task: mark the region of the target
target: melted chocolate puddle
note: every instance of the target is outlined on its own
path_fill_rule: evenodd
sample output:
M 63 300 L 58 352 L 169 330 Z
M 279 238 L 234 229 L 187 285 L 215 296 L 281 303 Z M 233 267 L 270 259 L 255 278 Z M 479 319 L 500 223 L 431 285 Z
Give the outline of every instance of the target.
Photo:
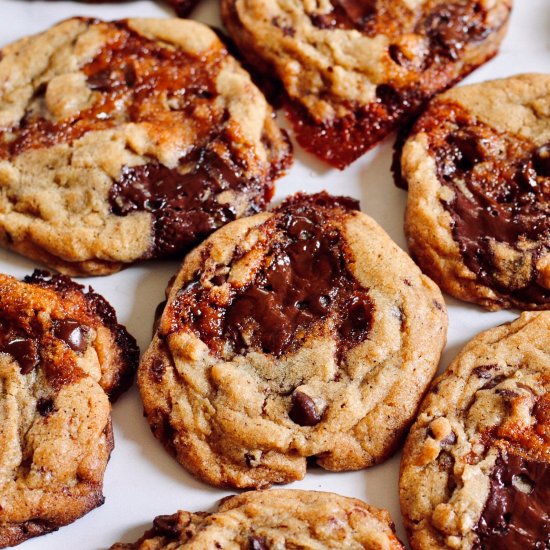
M 233 191 L 240 194 L 246 194 L 250 203 L 248 213 L 252 214 L 260 210 L 271 199 L 272 187 L 245 177 L 241 170 L 228 158 L 223 159 L 209 150 L 202 149 L 182 160 L 181 164 L 194 164 L 190 172 L 182 173 L 177 169 L 168 168 L 155 161 L 141 166 L 123 168 L 120 178 L 110 190 L 109 199 L 112 212 L 117 215 L 123 216 L 135 211 L 146 211 L 152 213 L 155 244 L 152 255 L 170 255 L 188 248 L 214 231 L 237 217 L 237 213 L 231 205 L 218 202 L 217 196 L 224 191 Z
M 173 307 L 175 317 L 198 334 L 216 354 L 225 355 L 228 344 L 233 354 L 244 354 L 251 348 L 278 357 L 299 348 L 318 323 L 328 319 L 331 332 L 337 341 L 337 355 L 340 362 L 344 353 L 368 337 L 372 322 L 373 304 L 367 292 L 348 271 L 346 253 L 340 232 L 328 221 L 336 212 L 329 208 L 358 208 L 356 201 L 332 198 L 325 194 L 311 197 L 299 196 L 288 200 L 262 228 L 268 234 L 278 234 L 265 257 L 265 264 L 253 281 L 243 288 L 232 287 L 229 303 L 223 304 L 217 303 L 211 293 L 196 281 L 183 290 Z
M 442 204 L 454 219 L 453 235 L 460 248 L 464 262 L 481 282 L 520 302 L 542 304 L 550 304 L 550 290 L 539 285 L 536 261 L 550 249 L 550 164 L 547 153 L 550 146 L 538 147 L 520 137 L 501 134 L 478 121 L 474 121 L 458 106 L 446 104 L 435 107 L 434 116 L 422 118 L 415 129 L 429 133 L 431 151 L 435 159 L 439 178 L 442 184 L 453 189 L 456 198 Z M 500 265 L 494 251 L 495 243 L 505 243 L 519 254 L 507 265 Z M 526 246 L 527 240 L 538 244 Z
M 547 550 L 550 546 L 550 471 L 548 463 L 530 460 L 520 457 L 502 453 L 498 458 L 491 476 L 489 497 L 481 516 L 476 531 L 479 539 L 474 546 L 474 550 Z

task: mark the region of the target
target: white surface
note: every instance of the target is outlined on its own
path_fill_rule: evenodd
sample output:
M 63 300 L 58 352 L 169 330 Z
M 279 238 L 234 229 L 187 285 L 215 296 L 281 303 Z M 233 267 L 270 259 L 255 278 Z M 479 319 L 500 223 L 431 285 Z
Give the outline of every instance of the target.
M 73 548 L 81 550 L 103 549 L 118 541 L 130 542 L 138 538 L 156 515 L 174 513 L 178 508 L 193 511 L 212 509 L 218 499 L 231 493 L 212 488 L 194 479 L 168 455 L 151 433 L 142 415 L 142 406 L 135 386 L 115 404 L 113 413 L 116 446 L 107 469 L 104 486 L 105 504 L 74 523 L 54 533 L 23 543 L 24 550 Z M 328 168 L 295 146 L 295 164 L 288 175 L 277 183 L 276 201 L 298 189 L 312 192 L 324 189 L 360 199 L 363 210 L 377 220 L 400 246 L 405 247 L 402 225 L 406 193 L 394 187 L 390 173 L 392 137 L 343 172 Z M 137 339 L 143 352 L 149 343 L 154 310 L 163 297 L 165 285 L 177 268 L 176 262 L 156 262 L 137 266 L 108 277 L 82 280 L 107 298 L 116 309 L 120 320 Z M 522 72 L 550 72 L 550 2 L 546 0 L 518 0 L 512 17 L 510 29 L 499 56 L 469 77 L 466 82 L 475 82 Z M 140 1 L 93 5 L 65 2 L 14 0 L 0 0 L 0 47 L 20 37 L 43 30 L 59 20 L 76 15 L 88 15 L 108 19 L 128 17 L 171 16 L 171 9 L 151 1 Z M 398 503 L 398 478 L 399 458 L 399 454 L 385 463 L 368 470 L 350 473 L 326 473 L 321 469 L 310 470 L 304 479 L 287 487 L 330 491 L 360 498 L 372 504 L 389 510 L 396 524 L 399 536 L 405 540 Z M 448 342 L 441 364 L 443 369 L 468 340 L 480 331 L 514 318 L 518 312 L 488 313 L 477 307 L 462 304 L 446 296 L 450 320 Z M 25 258 L 0 250 L 0 271 L 20 277 L 32 271 L 35 266 Z M 209 24 L 219 25 L 218 3 L 214 0 L 203 0 L 193 17 Z

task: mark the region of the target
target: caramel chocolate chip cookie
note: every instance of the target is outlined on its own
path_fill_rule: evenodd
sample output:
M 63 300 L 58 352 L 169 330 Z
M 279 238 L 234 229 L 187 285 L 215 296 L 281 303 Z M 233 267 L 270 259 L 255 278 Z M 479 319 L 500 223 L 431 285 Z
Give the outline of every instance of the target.
M 222 15 L 227 28 L 246 59 L 260 71 L 279 79 L 287 94 L 287 110 L 298 142 L 307 150 L 335 167 L 344 168 L 401 125 L 433 95 L 449 87 L 496 54 L 505 33 L 512 4 L 512 0 L 284 0 L 222 0 Z
M 169 516 L 159 516 L 154 520 L 152 529 L 146 532 L 140 540 L 132 544 L 114 544 L 110 550 L 131 550 L 198 549 L 230 547 L 251 550 L 267 550 L 271 548 L 300 548 L 331 549 L 404 550 L 403 546 L 396 537 L 394 526 L 387 511 L 374 508 L 359 500 L 330 493 L 294 490 L 276 490 L 267 492 L 255 491 L 223 499 L 215 513 L 192 513 L 181 511 Z
M 102 487 L 104 471 L 113 446 L 109 398 L 113 399 L 130 384 L 138 361 L 139 351 L 135 341 L 117 321 L 114 310 L 102 297 L 63 276 L 50 276 L 46 273 L 37 271 L 22 283 L 4 274 L 0 276 L 0 547 L 12 546 L 30 538 L 50 532 L 77 519 L 103 503 Z
M 466 346 L 443 375 L 436 380 L 421 407 L 419 415 L 407 439 L 402 460 L 400 486 L 401 506 L 412 549 L 502 550 L 542 550 L 550 546 L 550 312 L 523 313 L 517 321 L 483 332 Z
M 506 79 L 454 89 L 434 99 L 415 125 L 405 143 L 401 157 L 401 174 L 409 189 L 405 228 L 411 253 L 425 273 L 434 279 L 443 290 L 460 299 L 477 303 L 489 309 L 516 307 L 523 309 L 550 309 L 550 77 L 546 75 L 522 75 Z
M 273 182 L 290 162 L 288 138 L 275 125 L 271 108 L 249 77 L 210 29 L 196 22 L 176 19 L 133 19 L 108 23 L 90 19 L 69 19 L 38 35 L 26 38 L 2 49 L 0 56 L 0 244 L 68 274 L 106 274 L 138 260 L 183 253 L 224 223 L 262 210 L 273 194 Z
M 436 368 L 446 336 L 447 315 L 439 290 L 369 217 L 359 212 L 356 200 L 324 194 L 292 196 L 277 210 L 234 222 L 213 235 L 187 257 L 171 289 L 156 335 L 140 366 L 138 380 L 147 418 L 155 435 L 191 473 L 214 486 L 263 487 L 303 478 L 309 457 L 325 469 L 336 471 L 361 469 L 382 461 L 396 449 Z

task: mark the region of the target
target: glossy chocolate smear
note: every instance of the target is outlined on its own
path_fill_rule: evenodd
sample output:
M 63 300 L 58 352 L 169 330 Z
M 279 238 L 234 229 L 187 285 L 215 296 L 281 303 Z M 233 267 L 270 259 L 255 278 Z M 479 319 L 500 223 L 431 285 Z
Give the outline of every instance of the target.
M 21 373 L 25 375 L 30 373 L 38 365 L 40 358 L 38 351 L 38 342 L 35 338 L 19 337 L 15 336 L 7 339 L 0 346 L 0 351 L 1 351 L 10 355 L 19 363 Z
M 337 341 L 338 361 L 346 351 L 363 341 L 368 335 L 371 328 L 373 305 L 367 291 L 357 281 L 347 268 L 348 261 L 339 230 L 330 221 L 331 216 L 337 216 L 350 207 L 350 200 L 332 198 L 325 193 L 309 197 L 300 195 L 284 204 L 263 227 L 266 233 L 275 235 L 266 256 L 266 265 L 257 272 L 254 280 L 244 287 L 231 288 L 230 303 L 219 304 L 213 296 L 195 280 L 179 296 L 174 306 L 174 315 L 193 330 L 218 354 L 226 353 L 228 343 L 232 353 L 246 353 L 249 348 L 279 357 L 300 347 L 319 321 L 326 321 Z
M 474 546 L 475 550 L 547 550 L 550 546 L 550 471 L 547 463 L 529 460 L 521 457 L 502 453 L 498 458 L 491 476 L 489 496 L 476 529 L 478 540 Z
M 540 256 L 550 250 L 550 176 L 550 166 L 547 155 L 548 146 L 538 148 L 530 142 L 517 136 L 502 134 L 478 121 L 473 120 L 460 106 L 444 104 L 433 108 L 432 116 L 422 118 L 415 129 L 427 132 L 441 183 L 453 189 L 454 199 L 441 202 L 453 219 L 453 236 L 459 245 L 464 262 L 482 283 L 521 303 L 550 304 L 550 290 L 539 284 L 536 263 Z M 494 251 L 498 243 L 504 243 L 515 252 L 515 258 L 503 264 Z
M 192 168 L 186 172 L 181 168 L 168 168 L 156 161 L 144 165 L 132 167 L 124 167 L 119 179 L 110 190 L 109 199 L 112 212 L 117 215 L 123 216 L 135 211 L 147 211 L 153 215 L 154 247 L 153 255 L 168 255 L 188 248 L 218 228 L 235 219 L 237 214 L 232 206 L 217 199 L 218 194 L 228 191 L 247 194 L 250 201 L 249 214 L 259 211 L 271 197 L 271 189 L 258 181 L 248 180 L 230 158 L 222 158 L 211 151 L 203 149 L 182 160 L 181 166 L 192 164 Z

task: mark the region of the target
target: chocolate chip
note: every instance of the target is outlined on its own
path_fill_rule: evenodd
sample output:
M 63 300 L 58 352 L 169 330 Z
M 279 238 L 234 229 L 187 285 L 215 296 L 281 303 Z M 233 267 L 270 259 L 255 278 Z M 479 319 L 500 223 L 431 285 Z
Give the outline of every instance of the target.
M 27 375 L 39 364 L 38 343 L 34 338 L 14 338 L 5 345 L 3 351 L 11 355 L 19 364 L 21 373 Z
M 497 395 L 498 395 L 505 398 L 506 399 L 511 399 L 519 396 L 519 393 L 513 390 L 507 389 L 498 389 L 499 390 L 496 390 Z
M 179 528 L 178 513 L 170 515 L 164 515 L 158 516 L 154 519 L 153 523 L 153 527 L 156 534 L 167 537 L 172 538 L 176 538 L 179 534 L 180 530 Z
M 254 535 L 250 535 L 248 538 L 248 550 L 269 550 L 269 545 L 268 547 L 267 541 L 265 537 L 261 537 Z
M 485 390 L 489 390 L 494 388 L 499 384 L 507 378 L 503 375 L 499 375 L 494 378 L 483 385 L 481 389 Z
M 246 465 L 250 468 L 258 467 L 261 462 L 261 458 L 262 452 L 260 451 L 255 451 L 253 452 L 249 452 L 245 453 L 244 457 Z
M 306 394 L 299 391 L 295 391 L 292 398 L 292 406 L 289 415 L 292 421 L 301 426 L 315 426 L 321 421 L 322 417 L 317 410 L 314 400 Z
M 164 375 L 165 370 L 165 366 L 164 361 L 158 358 L 154 358 L 150 367 L 149 371 L 152 379 L 157 383 L 161 383 Z
M 51 398 L 38 398 L 36 406 L 37 410 L 41 416 L 45 417 L 49 415 L 54 409 L 54 400 Z
M 90 331 L 88 327 L 81 325 L 78 321 L 71 319 L 54 320 L 53 327 L 53 333 L 55 337 L 65 342 L 73 351 L 82 352 L 86 349 L 87 343 L 86 334 Z
M 473 373 L 479 378 L 482 379 L 491 379 L 493 375 L 492 372 L 499 367 L 496 366 L 498 365 L 483 365 L 485 366 L 480 366 L 473 369 Z

